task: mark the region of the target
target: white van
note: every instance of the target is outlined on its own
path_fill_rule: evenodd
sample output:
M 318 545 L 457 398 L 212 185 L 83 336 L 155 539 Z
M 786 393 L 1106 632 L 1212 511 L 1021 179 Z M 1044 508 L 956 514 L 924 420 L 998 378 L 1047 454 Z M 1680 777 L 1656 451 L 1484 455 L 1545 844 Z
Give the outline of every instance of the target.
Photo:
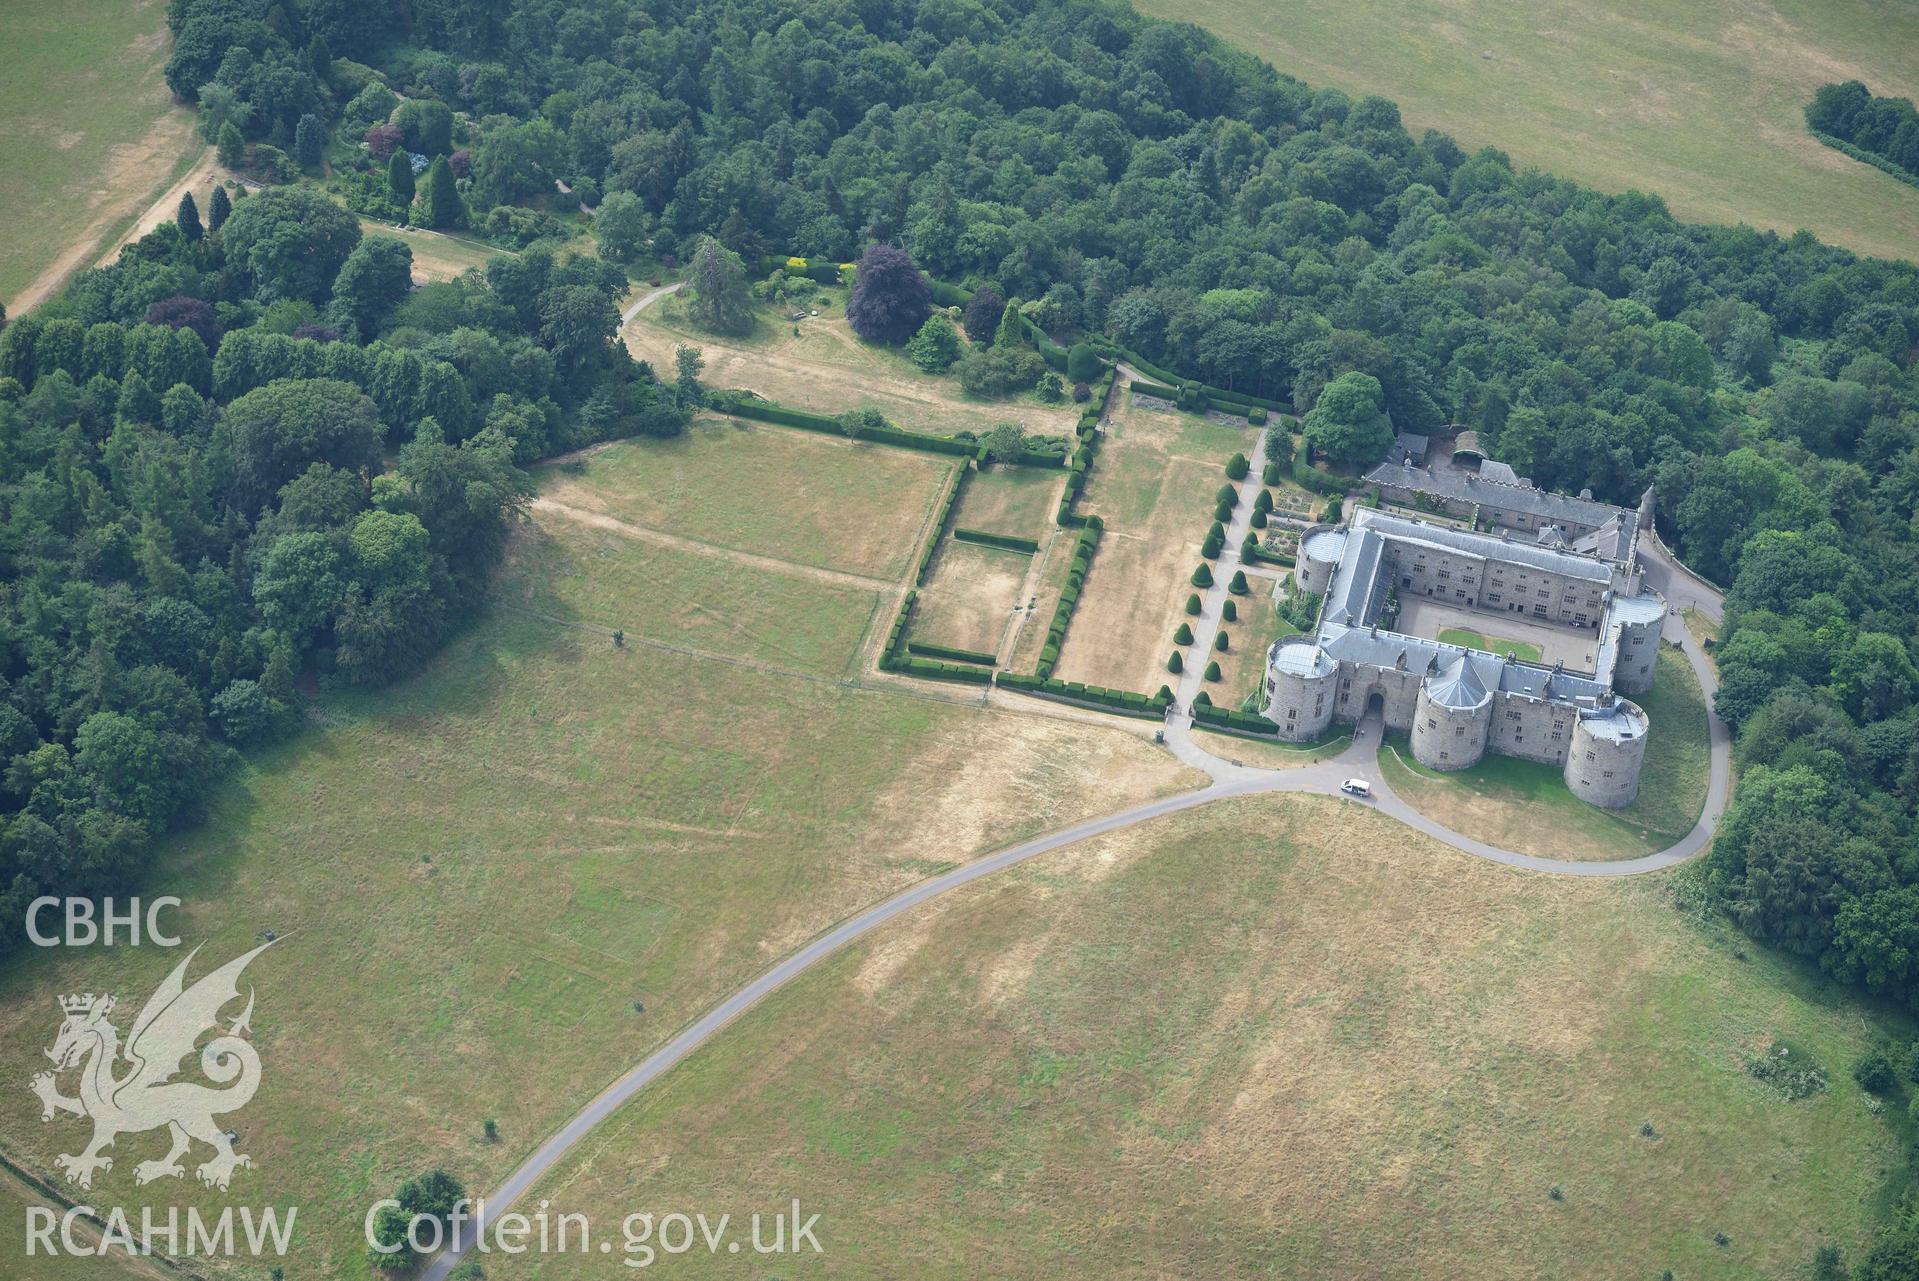
M 1349 778 L 1340 785 L 1340 791 L 1364 799 L 1370 799 L 1372 795 L 1370 784 L 1367 780 L 1359 778 Z

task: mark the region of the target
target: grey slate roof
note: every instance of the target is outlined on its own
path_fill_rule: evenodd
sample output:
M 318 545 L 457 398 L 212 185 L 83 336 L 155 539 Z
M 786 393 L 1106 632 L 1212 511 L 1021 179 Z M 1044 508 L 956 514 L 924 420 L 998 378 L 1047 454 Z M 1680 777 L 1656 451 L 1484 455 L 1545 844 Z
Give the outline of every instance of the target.
M 1612 578 L 1611 567 L 1588 556 L 1512 539 L 1421 522 L 1382 511 L 1362 508 L 1355 515 L 1355 529 L 1376 531 L 1398 541 L 1424 544 L 1448 551 L 1540 569 L 1573 578 L 1610 585 Z
M 1506 511 L 1523 512 L 1544 520 L 1590 527 L 1600 527 L 1619 516 L 1629 532 L 1636 523 L 1636 514 L 1595 500 L 1577 498 L 1519 484 L 1497 481 L 1452 469 L 1429 469 L 1387 462 L 1379 465 L 1365 476 L 1366 483 L 1424 492 L 1450 500 L 1488 505 Z

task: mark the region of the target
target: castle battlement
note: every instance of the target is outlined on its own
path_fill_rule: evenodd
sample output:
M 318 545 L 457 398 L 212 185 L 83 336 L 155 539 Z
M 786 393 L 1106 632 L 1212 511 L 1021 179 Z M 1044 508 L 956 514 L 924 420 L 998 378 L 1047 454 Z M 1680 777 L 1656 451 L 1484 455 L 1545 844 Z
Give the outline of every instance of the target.
M 1609 809 L 1628 805 L 1635 797 L 1649 729 L 1643 710 L 1619 695 L 1651 689 L 1666 602 L 1641 582 L 1633 516 L 1616 508 L 1582 513 L 1595 521 L 1577 542 L 1562 535 L 1527 538 L 1463 529 L 1361 507 L 1348 524 L 1311 526 L 1301 537 L 1294 573 L 1300 588 L 1323 596 L 1315 633 L 1281 640 L 1269 652 L 1263 714 L 1295 742 L 1316 738 L 1334 723 L 1357 723 L 1377 701 L 1387 727 L 1407 732 L 1415 759 L 1431 768 L 1456 771 L 1477 763 L 1488 751 L 1558 765 L 1575 795 Z M 1573 656 L 1537 662 L 1417 634 L 1398 620 L 1415 609 L 1474 633 L 1525 633 Z

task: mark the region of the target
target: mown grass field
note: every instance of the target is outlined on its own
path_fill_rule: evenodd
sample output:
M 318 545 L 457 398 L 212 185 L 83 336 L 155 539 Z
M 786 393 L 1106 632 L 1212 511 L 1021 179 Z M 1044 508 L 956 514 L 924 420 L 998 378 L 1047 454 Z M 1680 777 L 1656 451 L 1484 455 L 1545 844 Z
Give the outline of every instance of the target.
M 1572 0 L 1465 0 L 1435 5 L 1359 0 L 1336 4 L 1303 0 L 1142 0 L 1141 11 L 1170 20 L 1195 22 L 1314 85 L 1395 100 L 1414 136 L 1430 126 L 1451 133 L 1467 148 L 1495 145 L 1516 160 L 1614 192 L 1632 188 L 1660 193 L 1679 217 L 1792 232 L 1807 227 L 1826 240 L 1871 254 L 1912 258 L 1919 240 L 1919 192 L 1817 143 L 1806 130 L 1800 110 L 1822 83 L 1860 77 L 1878 94 L 1910 96 L 1919 88 L 1919 7 L 1872 0 L 1626 0 L 1601 5 Z
M 823 580 L 813 565 L 746 565 L 732 551 L 669 546 L 539 509 L 518 538 L 492 607 L 418 676 L 383 691 L 328 693 L 311 708 L 312 725 L 209 800 L 209 821 L 167 849 L 147 893 L 182 897 L 181 934 L 211 961 L 238 955 L 269 929 L 284 938 L 247 972 L 259 996 L 252 1028 L 266 1070 L 259 1095 L 235 1121 L 254 1163 L 224 1196 L 189 1182 L 133 1186 L 134 1163 L 160 1152 L 162 1136 L 126 1136 L 90 1196 L 101 1204 L 299 1204 L 298 1274 L 365 1278 L 359 1223 L 367 1205 L 408 1175 L 442 1164 L 477 1191 L 492 1184 L 606 1083 L 724 992 L 860 905 L 1007 841 L 1200 781 L 1136 733 L 978 707 L 934 689 L 846 685 L 860 641 L 885 625 L 903 582 L 880 589 Z M 110 989 L 133 1009 L 180 957 L 125 947 L 18 957 L 0 972 L 0 1077 L 25 1082 L 58 1028 L 56 993 Z M 658 448 L 640 441 L 597 452 L 568 482 L 590 488 L 596 467 L 613 476 L 608 493 L 679 503 L 751 472 L 754 445 L 736 434 L 731 449 L 660 449 L 658 469 L 620 457 Z M 42 1171 L 85 1139 L 80 1123 L 43 1125 L 26 1089 L 0 1090 L 0 1141 L 12 1157 Z M 790 456 L 766 503 L 828 485 L 849 450 Z M 864 514 L 910 546 L 925 533 L 919 511 L 884 505 Z M 684 489 L 653 496 L 635 476 L 683 478 Z M 483 1139 L 485 1119 L 498 1120 L 499 1143 Z
M 896 579 L 916 561 L 923 531 L 959 460 L 786 428 L 703 416 L 682 436 L 639 448 L 624 446 L 542 468 L 543 495 L 553 501 L 710 545 L 863 576 Z
M 68 272 L 88 266 L 202 150 L 187 109 L 174 106 L 161 74 L 169 47 L 163 2 L 10 0 L 0 17 L 0 128 L 0 218 L 0 300 L 15 314 Z
M 532 1194 L 607 1225 L 633 1209 L 747 1212 L 799 1200 L 819 1214 L 824 1256 L 762 1261 L 763 1275 L 889 1276 L 1566 1278 L 1799 1276 L 1817 1244 L 1834 1240 L 1856 1257 L 1882 1173 L 1902 1160 L 1897 1137 L 1846 1074 L 1867 1033 L 1836 993 L 1674 910 L 1664 878 L 1595 882 L 1518 873 L 1446 850 L 1353 803 L 1271 796 L 1210 806 L 1062 851 L 897 923 L 778 994 L 623 1110 Z M 1791 1103 L 1750 1077 L 1745 1063 L 1781 1037 L 1799 1043 L 1831 1072 L 1830 1092 Z M 556 1281 L 605 1275 L 600 1258 L 489 1261 L 488 1277 Z M 739 1260 L 695 1250 L 671 1261 L 688 1276 L 740 1276 Z
M 1406 801 L 1457 832 L 1525 853 L 1543 856 L 1594 859 L 1630 857 L 1666 848 L 1692 828 L 1703 808 L 1711 768 L 1705 699 L 1681 652 L 1667 645 L 1661 649 L 1653 691 L 1636 700 L 1646 712 L 1651 726 L 1641 773 L 1641 790 L 1633 805 L 1611 812 L 1580 801 L 1566 787 L 1559 767 L 1489 754 L 1473 768 L 1443 774 L 1414 762 L 1403 735 L 1391 735 L 1379 751 L 1379 764 L 1392 788 Z

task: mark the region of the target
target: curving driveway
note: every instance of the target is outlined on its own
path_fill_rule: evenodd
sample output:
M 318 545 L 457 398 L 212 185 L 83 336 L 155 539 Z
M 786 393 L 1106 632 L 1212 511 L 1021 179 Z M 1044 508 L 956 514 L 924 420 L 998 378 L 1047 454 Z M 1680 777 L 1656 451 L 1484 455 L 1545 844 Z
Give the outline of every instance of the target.
M 1220 800 L 1270 793 L 1303 793 L 1341 797 L 1340 783 L 1349 778 L 1367 778 L 1374 798 L 1347 803 L 1369 805 L 1461 852 L 1506 865 L 1551 874 L 1587 877 L 1623 877 L 1670 868 L 1702 853 L 1712 838 L 1730 795 L 1730 734 L 1710 706 L 1718 682 L 1709 662 L 1679 617 L 1669 613 L 1664 635 L 1681 645 L 1706 697 L 1711 749 L 1708 795 L 1700 817 L 1690 833 L 1665 850 L 1633 859 L 1601 862 L 1542 858 L 1492 846 L 1444 827 L 1396 796 L 1378 770 L 1376 750 L 1381 731 L 1380 716 L 1370 713 L 1339 757 L 1281 772 L 1240 765 L 1212 755 L 1192 739 L 1190 708 L 1220 623 L 1228 583 L 1240 564 L 1238 548 L 1247 531 L 1264 464 L 1263 432 L 1215 570 L 1215 585 L 1205 592 L 1192 646 L 1164 728 L 1164 743 L 1177 759 L 1206 773 L 1211 782 L 1200 790 L 1141 804 L 1041 835 L 922 882 L 855 915 L 803 946 L 729 995 L 617 1079 L 545 1141 L 475 1208 L 475 1218 L 423 1272 L 424 1281 L 446 1281 L 475 1237 L 619 1107 L 770 994 L 843 947 L 940 895 L 1073 843 Z M 1682 567 L 1655 541 L 1656 586 L 1672 583 L 1682 603 L 1718 618 L 1722 605 L 1717 591 Z M 658 288 L 629 306 L 623 321 L 677 287 Z

